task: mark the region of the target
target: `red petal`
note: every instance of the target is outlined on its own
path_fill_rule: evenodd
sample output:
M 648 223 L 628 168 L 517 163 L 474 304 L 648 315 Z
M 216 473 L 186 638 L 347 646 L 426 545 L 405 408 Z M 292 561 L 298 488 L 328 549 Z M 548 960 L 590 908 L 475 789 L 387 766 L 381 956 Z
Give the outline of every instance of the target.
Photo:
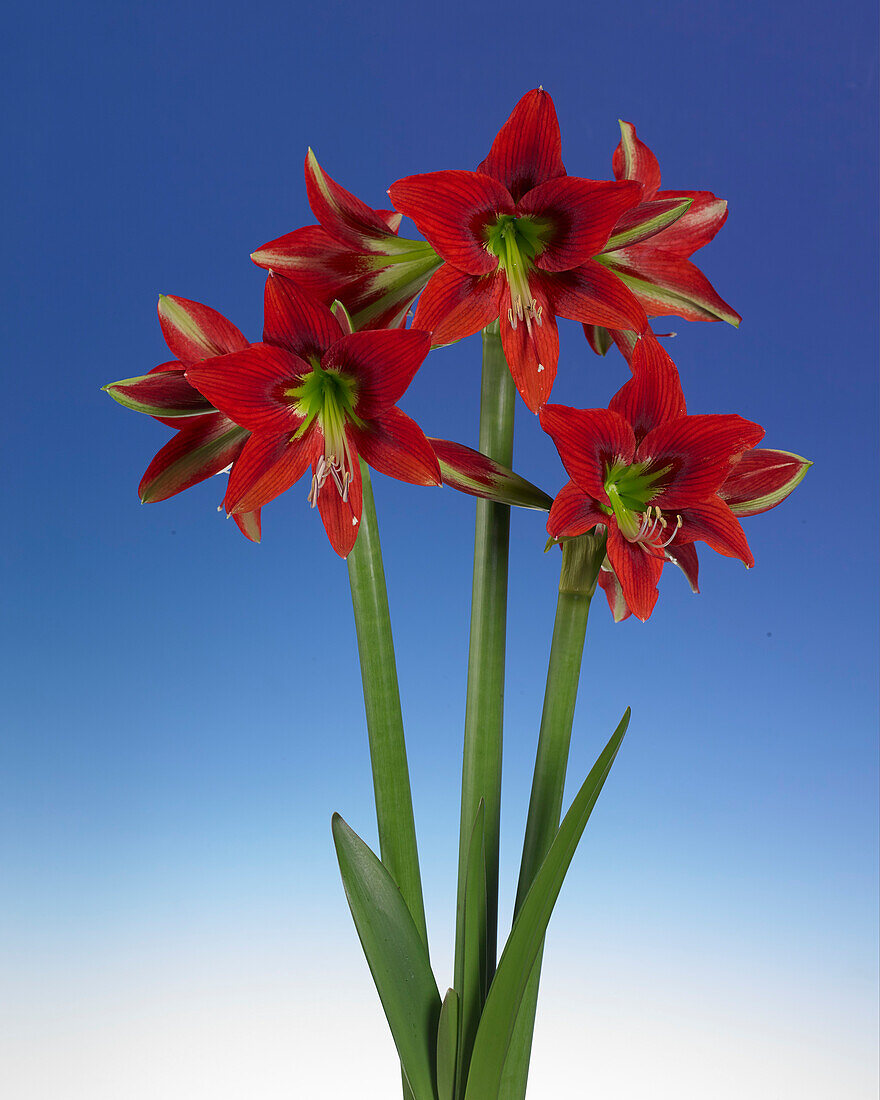
M 541 323 L 531 322 L 530 331 L 524 319 L 518 321 L 515 329 L 510 322 L 512 308 L 510 291 L 505 283 L 500 300 L 500 330 L 505 357 L 518 391 L 531 411 L 536 412 L 549 398 L 556 375 L 559 353 L 559 340 L 556 320 L 546 294 L 533 275 L 530 286 L 534 299 L 541 311 Z
M 322 362 L 323 367 L 353 376 L 357 379 L 357 388 L 355 414 L 362 419 L 373 419 L 395 405 L 406 390 L 430 349 L 430 337 L 428 332 L 398 329 L 357 332 L 342 338 L 326 353 Z
M 651 239 L 652 247 L 659 249 L 671 257 L 687 258 L 695 251 L 710 242 L 724 224 L 728 214 L 726 201 L 707 191 L 664 191 L 657 194 L 657 201 L 672 201 L 684 198 L 691 198 L 691 205 L 682 217 Z
M 295 410 L 285 391 L 297 387 L 303 375 L 313 368 L 287 350 L 266 344 L 254 344 L 244 351 L 231 355 L 217 358 L 189 368 L 186 374 L 187 379 L 217 407 L 237 423 L 254 431 L 294 432 L 304 420 Z
M 620 279 L 603 265 L 591 260 L 574 270 L 556 273 L 545 283 L 551 293 L 555 314 L 571 319 L 612 329 L 632 330 L 639 333 L 647 326 L 647 318 L 641 305 Z
M 516 201 L 532 188 L 549 180 L 566 174 L 561 158 L 561 137 L 554 105 L 549 94 L 537 88 L 523 96 L 497 135 L 488 155 L 478 167 L 478 171 L 492 177 L 504 185 Z
M 754 449 L 742 454 L 718 492 L 737 517 L 749 516 L 765 512 L 785 500 L 802 480 L 812 463 L 798 455 L 778 450 Z
M 166 419 L 196 416 L 216 412 L 215 407 L 187 382 L 182 370 L 176 369 L 162 372 L 154 371 L 140 377 L 127 379 L 105 385 L 103 389 L 120 404 L 135 411 Z
M 257 510 L 290 488 L 303 474 L 311 462 L 316 449 L 320 447 L 321 434 L 313 429 L 307 431 L 302 438 L 291 438 L 288 434 L 280 435 L 254 434 L 248 440 L 231 471 L 224 503 L 228 513 L 245 513 Z
M 764 435 L 762 427 L 736 415 L 705 414 L 678 418 L 652 429 L 641 442 L 635 457 L 638 462 L 650 462 L 649 470 L 667 467 L 668 471 L 657 484 L 660 490 L 651 503 L 665 510 L 692 506 L 701 503 L 716 493 L 730 472 L 732 462 L 744 451 L 754 447 Z
M 605 327 L 586 324 L 583 327 L 586 338 L 591 348 L 597 355 L 602 356 L 606 354 L 613 342 L 610 332 Z
M 186 424 L 156 455 L 144 474 L 138 490 L 141 501 L 145 503 L 157 502 L 166 499 L 223 470 L 237 458 L 249 433 L 220 414 L 204 416 Z
M 414 329 L 432 332 L 432 347 L 448 344 L 476 333 L 499 316 L 498 298 L 503 285 L 503 277 L 498 275 L 482 276 L 469 275 L 445 263 L 430 279 L 419 300 L 412 323 Z
M 200 303 L 171 295 L 161 295 L 158 304 L 159 321 L 167 344 L 176 358 L 186 364 L 244 349 L 248 346 L 248 342 L 239 330 L 220 313 Z
M 666 558 L 681 569 L 689 583 L 692 590 L 695 594 L 699 594 L 698 579 L 698 570 L 699 564 L 696 549 L 692 543 L 682 543 L 675 541 L 664 550 Z
M 662 424 L 686 415 L 686 406 L 678 372 L 673 361 L 651 333 L 646 333 L 636 342 L 631 361 L 633 376 L 610 401 L 609 408 L 630 422 L 637 440 L 641 441 L 650 430 Z
M 330 310 L 298 287 L 295 282 L 270 272 L 266 281 L 264 297 L 264 342 L 285 348 L 300 358 L 307 361 L 314 355 L 320 360 L 326 350 L 344 334 L 341 326 Z
M 244 536 L 254 542 L 259 543 L 261 540 L 261 514 L 259 509 L 254 511 L 245 513 L 234 513 L 232 517 Z
M 391 408 L 380 416 L 368 422 L 364 428 L 349 426 L 348 435 L 354 439 L 358 453 L 371 467 L 388 476 L 417 485 L 434 486 L 441 484 L 441 476 L 437 458 L 430 444 L 417 424 L 399 409 Z
M 645 186 L 645 200 L 653 198 L 660 185 L 661 175 L 657 159 L 648 147 L 637 138 L 633 124 L 620 120 L 621 140 L 612 157 L 612 167 L 616 179 L 629 179 L 636 180 Z
M 687 542 L 698 540 L 704 541 L 713 549 L 723 555 L 740 559 L 748 567 L 754 566 L 754 559 L 741 526 L 727 505 L 716 496 L 699 505 L 688 508 L 682 512 L 682 526 L 677 537 Z M 668 549 L 674 550 L 677 540 Z
M 349 486 L 348 501 L 343 501 L 332 481 L 328 481 L 318 495 L 318 509 L 331 545 L 338 555 L 344 558 L 351 552 L 357 538 L 362 510 L 362 484 L 360 466 L 356 455 L 353 455 L 352 480 Z
M 633 182 L 595 181 L 568 176 L 544 183 L 530 191 L 517 205 L 517 215 L 523 214 L 550 221 L 554 230 L 545 247 L 535 259 L 536 266 L 546 271 L 557 272 L 577 267 L 601 252 L 622 214 L 639 203 L 641 196 L 641 186 Z
M 547 523 L 547 531 L 550 536 L 556 538 L 565 536 L 572 537 L 584 534 L 599 524 L 608 526 L 608 516 L 600 510 L 597 502 L 578 487 L 574 481 L 569 481 L 558 493 L 551 507 Z
M 657 242 L 668 228 L 685 217 L 692 200 L 682 194 L 640 203 L 623 214 L 603 248 L 603 252 L 609 252 L 636 244 L 649 239 Z
M 706 321 L 724 320 L 738 327 L 741 317 L 719 296 L 703 273 L 690 261 L 669 258 L 650 242 L 604 255 L 602 260 L 628 287 L 651 316 L 676 315 L 689 320 Z
M 640 545 L 628 542 L 618 531 L 616 522 L 609 524 L 607 547 L 608 558 L 621 585 L 625 601 L 634 615 L 645 622 L 649 617 L 658 599 L 657 585 L 663 569 L 663 559 L 645 552 Z
M 448 440 L 428 439 L 438 459 L 443 483 L 461 492 L 507 504 L 539 510 L 548 511 L 552 503 L 551 498 L 541 490 L 509 469 L 476 450 Z
M 608 498 L 604 484 L 608 467 L 617 463 L 632 464 L 637 443 L 631 427 L 619 414 L 603 409 L 580 410 L 560 405 L 546 405 L 539 411 L 540 425 L 551 436 L 569 475 L 584 492 L 607 506 Z
M 320 168 L 313 152 L 309 149 L 305 162 L 305 175 L 308 200 L 313 212 L 326 231 L 341 242 L 356 248 L 368 248 L 375 240 L 395 235 L 389 228 L 386 218 L 339 185 Z
M 598 585 L 602 588 L 605 593 L 614 621 L 619 622 L 626 620 L 632 614 L 626 603 L 621 585 L 612 569 L 603 567 L 600 571 L 597 580 Z
M 473 275 L 486 275 L 498 268 L 498 259 L 486 249 L 485 227 L 495 224 L 500 214 L 514 214 L 513 200 L 504 186 L 491 177 L 474 172 L 451 170 L 406 177 L 393 184 L 389 192 L 395 207 L 413 220 L 421 233 L 440 256 L 458 269 Z

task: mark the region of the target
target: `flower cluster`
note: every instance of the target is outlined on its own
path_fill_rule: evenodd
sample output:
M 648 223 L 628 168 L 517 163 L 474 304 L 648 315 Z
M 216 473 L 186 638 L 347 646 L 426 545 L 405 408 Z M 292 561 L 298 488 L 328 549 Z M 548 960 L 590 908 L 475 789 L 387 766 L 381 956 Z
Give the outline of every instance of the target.
M 661 190 L 659 162 L 626 121 L 611 161 L 614 179 L 597 180 L 569 174 L 563 164 L 560 129 L 551 96 L 540 88 L 523 96 L 476 170 L 456 168 L 404 177 L 388 189 L 394 210 L 372 209 L 324 173 L 311 149 L 304 164 L 308 200 L 318 224 L 298 228 L 261 246 L 251 259 L 267 271 L 263 339 L 251 344 L 234 325 L 209 307 L 173 295 L 159 298 L 159 320 L 174 361 L 105 387 L 116 400 L 177 430 L 145 472 L 139 490 L 142 501 L 161 501 L 219 472 L 230 472 L 223 505 L 248 538 L 259 542 L 261 509 L 311 470 L 308 502 L 319 511 L 333 548 L 344 558 L 355 545 L 361 513 L 361 464 L 418 486 L 449 485 L 473 495 L 549 511 L 547 531 L 557 541 L 599 531 L 607 552 L 599 577 L 615 618 L 650 616 L 663 567 L 675 563 L 697 591 L 696 541 L 752 566 L 753 558 L 738 520 L 780 504 L 801 480 L 810 463 L 786 452 L 758 448 L 764 429 L 736 415 L 689 415 L 676 367 L 651 330 L 649 317 L 671 314 L 687 320 L 740 320 L 690 258 L 716 235 L 727 218 L 726 202 L 707 191 Z M 397 405 L 431 349 L 466 338 L 496 323 L 516 390 L 555 444 L 570 479 L 553 500 L 510 470 L 463 445 L 429 438 Z M 549 403 L 559 362 L 558 317 L 581 323 L 591 349 L 603 356 L 614 342 L 632 374 L 605 409 L 576 409 Z M 424 242 L 398 235 L 403 215 L 412 219 Z

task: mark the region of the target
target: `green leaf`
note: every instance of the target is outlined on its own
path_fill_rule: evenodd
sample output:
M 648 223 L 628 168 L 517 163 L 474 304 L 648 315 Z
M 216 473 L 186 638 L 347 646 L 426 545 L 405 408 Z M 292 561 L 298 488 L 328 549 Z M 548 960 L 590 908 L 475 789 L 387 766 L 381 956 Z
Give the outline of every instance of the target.
M 356 835 L 338 814 L 333 814 L 332 828 L 343 884 L 356 927 L 393 1036 L 404 1073 L 416 1100 L 436 1100 L 436 1047 L 441 1003 L 425 946 L 400 891 L 388 871 L 360 837 Z
M 455 1100 L 455 1082 L 458 1045 L 459 1011 L 459 999 L 455 989 L 449 988 L 442 1004 L 438 1029 L 437 1052 L 437 1092 L 439 1100 Z
M 575 798 L 559 829 L 523 903 L 504 950 L 488 995 L 476 1037 L 467 1082 L 465 1100 L 497 1100 L 506 1056 L 514 1030 L 518 1011 L 533 966 L 540 950 L 553 909 L 578 843 L 615 758 L 629 722 L 630 712 L 628 707 L 621 721 Z
M 460 1032 L 457 1077 L 459 1084 L 459 1092 L 463 1094 L 470 1058 L 488 988 L 487 935 L 487 888 L 485 854 L 485 803 L 480 799 L 468 849 L 464 899 L 463 962 L 460 997 Z

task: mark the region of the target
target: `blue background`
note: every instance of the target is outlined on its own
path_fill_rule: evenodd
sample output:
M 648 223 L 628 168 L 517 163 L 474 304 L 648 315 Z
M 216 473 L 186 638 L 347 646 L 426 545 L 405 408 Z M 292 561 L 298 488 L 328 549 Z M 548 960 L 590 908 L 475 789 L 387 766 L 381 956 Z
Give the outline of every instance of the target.
M 548 953 L 545 1012 L 536 1042 L 533 1095 L 539 1100 L 587 1057 L 608 1097 L 868 1097 L 875 1094 L 876 484 L 876 16 L 870 3 L 577 3 L 296 5 L 30 3 L 14 13 L 4 48 L 5 361 L 4 722 L 0 771 L 8 1057 L 3 1070 L 17 1099 L 297 1096 L 320 1080 L 330 1096 L 393 1094 L 394 1058 L 336 879 L 328 816 L 337 809 L 370 841 L 376 835 L 346 572 L 305 503 L 305 483 L 265 509 L 263 545 L 248 544 L 218 513 L 222 478 L 142 509 L 135 488 L 166 429 L 115 405 L 99 388 L 168 358 L 154 311 L 159 291 L 210 303 L 258 339 L 263 276 L 247 257 L 260 244 L 311 220 L 301 170 L 308 144 L 331 175 L 376 207 L 392 181 L 412 172 L 476 165 L 522 93 L 541 82 L 557 103 L 569 173 L 607 178 L 621 117 L 658 153 L 667 188 L 712 189 L 731 203 L 727 227 L 696 259 L 744 324 L 668 324 L 691 412 L 738 412 L 766 426 L 766 442 L 816 461 L 805 482 L 783 507 L 746 522 L 757 569 L 702 553 L 701 597 L 669 574 L 653 619 L 614 626 L 601 599 L 593 609 L 569 774 L 579 782 L 627 703 L 634 722 L 558 906 Z M 473 502 L 449 490 L 420 490 L 376 477 L 435 960 L 442 986 L 449 981 Z M 540 513 L 517 512 L 512 527 L 502 912 L 510 914 L 558 579 Z M 431 435 L 475 441 L 480 342 L 475 338 L 431 355 L 401 404 Z M 593 357 L 575 324 L 565 322 L 557 402 L 602 406 L 628 376 L 620 356 Z M 554 448 L 519 408 L 515 467 L 552 493 L 564 479 Z

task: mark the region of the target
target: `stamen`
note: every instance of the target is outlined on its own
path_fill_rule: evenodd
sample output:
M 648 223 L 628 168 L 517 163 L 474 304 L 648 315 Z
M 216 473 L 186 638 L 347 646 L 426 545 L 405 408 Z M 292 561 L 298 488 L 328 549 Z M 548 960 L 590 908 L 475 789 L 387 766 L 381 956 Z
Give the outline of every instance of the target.
M 660 543 L 658 548 L 662 549 L 671 544 L 682 525 L 682 519 L 681 515 L 678 515 L 676 525 L 668 539 L 662 543 Z

